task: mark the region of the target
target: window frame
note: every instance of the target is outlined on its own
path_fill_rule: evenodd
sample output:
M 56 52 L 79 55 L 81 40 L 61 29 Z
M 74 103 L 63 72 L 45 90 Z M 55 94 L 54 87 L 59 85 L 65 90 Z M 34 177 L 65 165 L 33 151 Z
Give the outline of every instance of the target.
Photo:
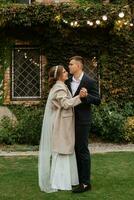
M 11 83 L 10 86 L 10 93 L 11 101 L 38 101 L 42 99 L 43 97 L 43 93 L 42 89 L 43 90 L 42 71 L 43 71 L 42 68 L 43 68 L 42 61 L 42 49 L 38 46 L 18 46 L 16 45 L 12 50 L 12 57 L 11 55 L 12 59 L 11 65 L 10 76 Z M 39 90 L 40 96 L 30 96 L 24 97 L 26 96 L 18 97 L 14 96 L 14 90 L 15 92 L 14 85 L 14 73 L 15 61 L 14 57 L 16 48 L 17 49 L 38 49 L 40 53 L 39 54 L 39 63 L 40 73 L 39 71 L 40 79 L 40 86 Z

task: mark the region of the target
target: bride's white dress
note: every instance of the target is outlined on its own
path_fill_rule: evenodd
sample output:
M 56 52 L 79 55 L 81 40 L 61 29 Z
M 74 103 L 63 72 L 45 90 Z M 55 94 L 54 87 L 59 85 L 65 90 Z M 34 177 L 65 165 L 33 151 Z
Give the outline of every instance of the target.
M 51 187 L 54 189 L 66 190 L 70 190 L 72 189 L 72 185 L 77 185 L 78 183 L 77 167 L 76 164 L 75 153 L 71 155 L 60 155 L 54 152 L 52 160 L 51 177 L 50 181 L 51 183 Z
M 44 115 L 42 130 L 40 143 L 39 150 L 38 175 L 39 173 L 39 184 L 41 191 L 48 192 L 54 192 L 58 190 L 70 190 L 72 189 L 72 185 L 77 185 L 78 183 L 78 176 L 75 152 L 73 154 L 69 155 L 65 155 L 52 152 L 51 144 L 52 140 L 52 130 L 54 118 L 55 117 L 52 111 L 51 100 L 52 96 L 52 92 L 50 91 L 47 102 Z

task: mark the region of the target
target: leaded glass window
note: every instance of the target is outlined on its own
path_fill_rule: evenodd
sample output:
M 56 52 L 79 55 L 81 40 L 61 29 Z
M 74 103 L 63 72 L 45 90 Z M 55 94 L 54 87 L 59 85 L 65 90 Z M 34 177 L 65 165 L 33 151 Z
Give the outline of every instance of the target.
M 12 86 L 12 99 L 37 99 L 41 98 L 41 90 L 42 86 L 41 77 L 41 61 L 40 50 L 39 48 L 29 47 L 17 47 L 13 50 L 12 55 L 12 68 L 11 72 Z
M 92 57 L 94 58 L 88 60 L 87 58 L 86 63 L 86 65 L 84 67 L 84 71 L 91 77 L 97 81 L 99 91 L 99 95 L 101 93 L 100 88 L 100 77 L 99 68 L 96 57 Z

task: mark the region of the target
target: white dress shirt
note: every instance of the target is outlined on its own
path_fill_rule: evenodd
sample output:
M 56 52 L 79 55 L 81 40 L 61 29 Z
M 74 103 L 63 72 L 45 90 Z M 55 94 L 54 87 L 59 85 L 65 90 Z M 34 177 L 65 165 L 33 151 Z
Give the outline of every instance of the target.
M 81 81 L 84 74 L 83 71 L 78 79 L 73 78 L 75 77 L 74 76 L 72 77 L 71 88 L 73 96 L 74 96 L 74 95 L 77 90 L 79 86 Z

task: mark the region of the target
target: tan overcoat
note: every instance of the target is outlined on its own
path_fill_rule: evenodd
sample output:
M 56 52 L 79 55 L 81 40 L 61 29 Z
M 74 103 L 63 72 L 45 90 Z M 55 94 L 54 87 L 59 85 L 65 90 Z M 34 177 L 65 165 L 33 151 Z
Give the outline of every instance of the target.
M 72 96 L 66 85 L 63 82 L 59 81 L 58 80 L 51 90 L 51 102 L 54 119 L 53 122 L 52 141 L 52 151 L 55 152 L 62 154 L 72 154 L 74 151 L 75 138 L 74 117 L 74 111 L 73 107 L 81 103 L 80 97 L 78 96 L 72 97 Z

